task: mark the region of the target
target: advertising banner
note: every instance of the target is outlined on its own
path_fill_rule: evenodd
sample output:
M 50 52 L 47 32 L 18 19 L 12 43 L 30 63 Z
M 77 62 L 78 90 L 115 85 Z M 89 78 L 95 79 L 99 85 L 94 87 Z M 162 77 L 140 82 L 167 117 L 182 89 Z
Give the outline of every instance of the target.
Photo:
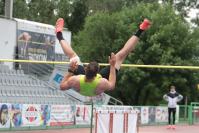
M 96 106 L 96 110 L 108 110 L 112 111 L 116 110 L 129 111 L 134 110 L 135 109 L 131 106 L 121 106 L 107 105 L 102 105 L 100 106 Z
M 41 105 L 31 104 L 23 104 L 22 113 L 22 119 L 23 123 L 22 126 L 39 126 L 41 125 L 40 120 L 41 122 L 41 114 L 40 116 L 41 109 Z
M 156 107 L 149 107 L 149 123 L 147 124 L 155 124 L 156 120 L 155 122 L 156 114 Z
M 41 113 L 40 111 L 41 118 L 40 125 L 45 126 L 49 125 L 50 118 L 50 114 L 51 110 L 50 111 L 51 107 L 50 105 L 41 105 Z
M 11 113 L 10 114 L 11 118 L 10 116 L 11 120 L 11 126 L 14 127 L 21 127 L 22 123 L 22 109 L 23 105 L 21 104 L 12 104 L 11 107 Z
M 156 122 L 168 122 L 168 107 L 156 107 Z
M 16 18 L 17 24 L 17 42 L 16 59 L 29 60 L 49 61 L 54 61 L 55 59 L 55 42 L 56 38 L 55 36 L 54 27 L 50 25 L 34 22 L 25 20 L 17 19 Z M 16 67 L 23 69 L 25 73 L 33 73 L 33 72 L 37 74 L 38 70 L 38 67 L 41 71 L 38 72 L 52 71 L 52 66 L 54 65 L 44 64 L 31 64 L 31 65 L 27 63 L 16 63 Z
M 74 123 L 74 110 L 71 105 L 51 105 L 51 110 L 50 117 L 49 126 L 62 126 L 73 125 Z
M 141 124 L 148 124 L 149 120 L 149 107 L 142 107 L 141 110 Z
M 54 27 L 51 25 L 30 21 L 18 19 L 16 19 L 18 25 L 17 28 L 18 48 L 18 55 L 19 59 L 39 60 L 46 61 L 50 61 L 54 60 L 55 54 L 55 42 L 56 38 L 55 36 Z
M 26 31 L 22 30 L 18 30 L 18 51 L 19 59 L 37 60 L 46 61 L 53 61 L 55 57 L 54 44 L 55 46 L 55 36 L 53 35 L 43 34 L 35 32 Z
M 10 104 L 4 103 L 0 103 L 0 128 L 10 128 Z

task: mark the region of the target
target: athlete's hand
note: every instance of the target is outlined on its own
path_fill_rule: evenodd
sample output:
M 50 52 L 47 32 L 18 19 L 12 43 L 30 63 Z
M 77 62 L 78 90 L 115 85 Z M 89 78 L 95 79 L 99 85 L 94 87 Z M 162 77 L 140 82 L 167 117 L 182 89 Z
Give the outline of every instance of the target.
M 116 57 L 114 53 L 111 53 L 111 56 L 109 56 L 109 63 L 111 66 L 115 66 L 116 62 Z
M 77 61 L 72 61 L 70 64 L 70 68 L 69 66 L 70 71 L 75 72 L 76 69 L 77 71 L 78 65 Z

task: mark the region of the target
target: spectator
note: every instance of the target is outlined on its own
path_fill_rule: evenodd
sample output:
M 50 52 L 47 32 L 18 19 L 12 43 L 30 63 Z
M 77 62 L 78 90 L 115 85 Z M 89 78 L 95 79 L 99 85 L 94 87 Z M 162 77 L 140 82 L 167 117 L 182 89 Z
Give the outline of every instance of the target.
M 163 97 L 165 101 L 166 100 L 168 103 L 168 127 L 166 128 L 171 129 L 176 129 L 175 122 L 175 118 L 176 110 L 177 102 L 181 101 L 183 98 L 183 96 L 176 92 L 175 88 L 176 87 L 172 85 L 170 88 L 170 91 L 167 95 L 166 93 Z M 173 120 L 171 123 L 171 115 L 172 113 Z

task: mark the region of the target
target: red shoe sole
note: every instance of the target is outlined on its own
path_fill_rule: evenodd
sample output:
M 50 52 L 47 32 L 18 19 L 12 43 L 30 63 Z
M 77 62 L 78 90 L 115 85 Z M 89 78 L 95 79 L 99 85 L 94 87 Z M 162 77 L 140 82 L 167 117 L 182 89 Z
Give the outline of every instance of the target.
M 62 31 L 64 26 L 64 19 L 63 18 L 59 18 L 56 23 L 55 30 L 56 33 Z
M 149 28 L 151 24 L 151 22 L 147 19 L 143 19 L 145 20 L 141 23 L 140 28 L 140 29 L 145 30 Z

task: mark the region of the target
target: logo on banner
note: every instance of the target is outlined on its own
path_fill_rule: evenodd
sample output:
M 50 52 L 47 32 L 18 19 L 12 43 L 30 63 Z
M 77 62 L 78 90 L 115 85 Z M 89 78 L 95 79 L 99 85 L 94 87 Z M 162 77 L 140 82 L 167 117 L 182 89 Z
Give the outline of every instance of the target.
M 52 79 L 58 83 L 60 83 L 62 81 L 63 77 L 63 76 L 57 73 L 54 78 L 55 79 Z
M 32 122 L 36 120 L 37 118 L 37 109 L 33 106 L 31 106 L 27 108 L 26 111 L 25 118 L 30 122 Z

